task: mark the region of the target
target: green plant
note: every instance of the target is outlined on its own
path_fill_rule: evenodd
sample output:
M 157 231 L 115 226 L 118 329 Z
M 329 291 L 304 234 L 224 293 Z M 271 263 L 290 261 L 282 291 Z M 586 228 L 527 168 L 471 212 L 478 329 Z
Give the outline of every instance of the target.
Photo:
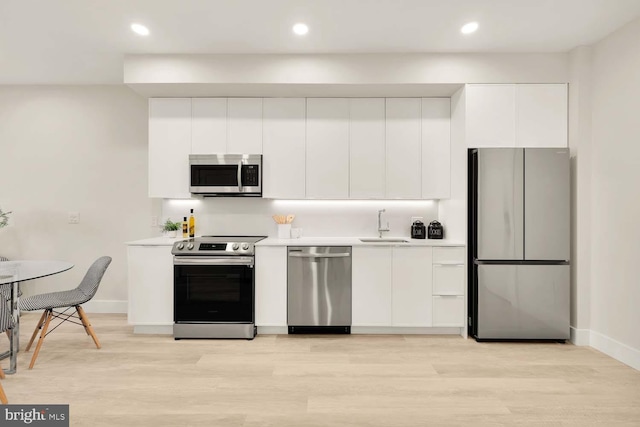
M 165 222 L 162 227 L 162 231 L 176 231 L 180 229 L 181 225 L 181 223 L 171 221 L 169 217 Z
M 9 215 L 13 212 L 4 212 L 0 207 L 0 228 L 2 228 L 8 225 Z

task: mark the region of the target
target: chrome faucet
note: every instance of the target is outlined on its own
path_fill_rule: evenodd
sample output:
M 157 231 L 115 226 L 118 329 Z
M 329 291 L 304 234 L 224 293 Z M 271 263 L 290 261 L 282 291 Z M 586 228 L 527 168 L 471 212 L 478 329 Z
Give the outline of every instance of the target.
M 382 228 L 382 213 L 383 213 L 387 210 L 383 209 L 382 210 L 378 210 L 378 227 L 379 237 L 382 238 L 382 232 L 389 231 L 390 231 L 389 224 L 388 220 L 387 223 L 386 228 Z

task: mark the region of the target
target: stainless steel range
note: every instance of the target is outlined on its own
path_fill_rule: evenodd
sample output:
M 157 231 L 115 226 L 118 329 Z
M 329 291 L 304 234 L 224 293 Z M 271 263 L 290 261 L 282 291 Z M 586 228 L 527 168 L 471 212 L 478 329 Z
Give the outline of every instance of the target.
M 264 236 L 204 236 L 175 242 L 171 251 L 174 256 L 174 338 L 238 338 L 253 339 L 256 334 L 254 314 L 255 277 L 254 270 L 255 243 L 265 238 Z

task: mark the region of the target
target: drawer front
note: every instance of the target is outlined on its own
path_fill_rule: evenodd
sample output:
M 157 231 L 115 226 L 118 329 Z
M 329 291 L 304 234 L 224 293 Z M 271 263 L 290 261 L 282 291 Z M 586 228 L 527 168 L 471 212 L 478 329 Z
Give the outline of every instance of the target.
M 444 263 L 456 263 L 465 264 L 465 247 L 433 247 L 433 264 Z
M 464 327 L 464 321 L 465 317 L 464 310 L 464 296 L 433 296 L 433 327 Z
M 464 272 L 465 270 L 463 264 L 436 265 L 433 266 L 433 295 L 464 295 L 465 276 Z

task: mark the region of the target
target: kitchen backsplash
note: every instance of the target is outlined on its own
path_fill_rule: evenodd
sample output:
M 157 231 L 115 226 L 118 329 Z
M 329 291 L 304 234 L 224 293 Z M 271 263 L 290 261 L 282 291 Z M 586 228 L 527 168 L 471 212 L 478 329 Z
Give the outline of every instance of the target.
M 302 237 L 366 237 L 378 235 L 377 213 L 381 208 L 386 210 L 383 214 L 383 229 L 389 221 L 390 231 L 382 233 L 386 236 L 397 236 L 410 237 L 411 217 L 422 217 L 423 222 L 427 224 L 438 217 L 438 202 L 433 200 L 423 201 L 394 201 L 354 200 L 348 201 L 326 200 L 276 200 L 257 198 L 206 198 L 194 200 L 163 200 L 161 223 L 169 217 L 174 221 L 182 221 L 184 216 L 189 216 L 189 209 L 194 208 L 197 235 L 262 235 L 277 237 L 277 228 L 272 216 L 278 214 L 294 214 L 295 218 L 291 227 L 302 229 Z

